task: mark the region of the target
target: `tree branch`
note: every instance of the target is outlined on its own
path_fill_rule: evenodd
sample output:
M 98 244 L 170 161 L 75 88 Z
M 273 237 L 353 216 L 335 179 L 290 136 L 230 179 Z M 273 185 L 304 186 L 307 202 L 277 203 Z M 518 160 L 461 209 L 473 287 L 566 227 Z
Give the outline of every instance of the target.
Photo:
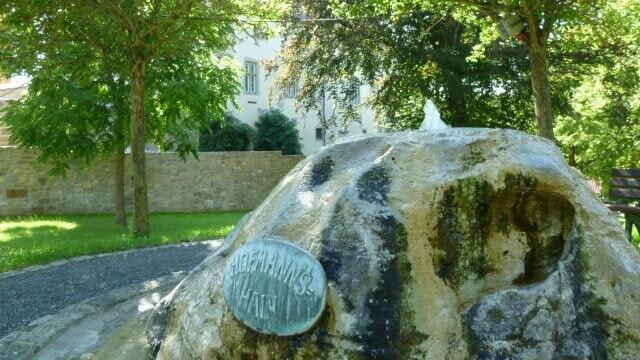
M 185 0 L 181 5 L 176 7 L 170 15 L 166 16 L 161 16 L 160 14 L 156 14 L 153 18 L 152 25 L 145 31 L 138 37 L 144 39 L 144 38 L 157 36 L 158 37 L 162 37 L 164 32 L 168 31 L 177 21 L 180 18 L 185 14 L 188 14 L 195 5 L 198 0 Z M 160 16 L 161 17 L 167 20 L 159 20 Z
M 91 6 L 91 4 L 103 9 L 110 19 L 119 24 L 123 26 L 127 29 L 133 29 L 133 23 L 131 20 L 132 16 L 121 11 L 116 7 L 112 1 L 108 1 L 104 2 L 101 0 L 84 0 L 92 3 L 85 7 L 88 13 L 90 13 L 95 10 Z
M 497 1 L 493 1 L 487 2 L 489 1 L 469 0 L 453 0 L 453 2 L 458 4 L 470 6 L 486 12 L 489 14 L 493 14 L 498 15 L 498 11 L 504 11 L 506 12 L 513 11 L 513 8 L 505 4 L 498 3 Z
M 554 19 L 552 16 L 547 16 L 541 31 L 541 39 L 543 43 L 547 43 L 547 41 L 553 29 L 553 25 Z
M 102 55 L 102 60 L 106 63 L 113 67 L 121 70 L 125 70 L 118 61 L 115 61 L 113 57 L 114 56 L 113 52 L 108 49 L 105 44 L 97 40 L 94 36 L 95 32 L 90 30 L 86 30 L 86 23 L 82 23 L 85 27 L 85 29 L 81 28 L 81 23 L 77 22 L 76 27 L 78 31 L 71 34 L 73 37 L 73 34 L 78 34 L 79 39 L 83 39 L 87 42 L 94 48 Z

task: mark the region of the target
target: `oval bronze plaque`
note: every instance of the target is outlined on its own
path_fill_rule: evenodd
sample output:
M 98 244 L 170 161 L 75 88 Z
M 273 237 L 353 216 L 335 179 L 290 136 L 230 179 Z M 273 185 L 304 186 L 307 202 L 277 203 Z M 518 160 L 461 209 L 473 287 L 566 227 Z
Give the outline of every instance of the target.
M 316 258 L 305 250 L 292 244 L 280 240 L 270 239 L 261 239 L 245 243 L 232 254 L 227 261 L 224 272 L 223 287 L 224 297 L 234 316 L 244 324 L 259 332 L 284 336 L 299 334 L 309 330 L 319 319 L 326 305 L 326 278 L 323 268 Z

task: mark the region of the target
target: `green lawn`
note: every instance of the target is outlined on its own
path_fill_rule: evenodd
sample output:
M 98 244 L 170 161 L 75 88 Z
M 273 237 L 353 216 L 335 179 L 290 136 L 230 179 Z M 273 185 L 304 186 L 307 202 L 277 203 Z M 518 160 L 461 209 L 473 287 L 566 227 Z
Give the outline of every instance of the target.
M 130 235 L 130 229 L 115 225 L 113 215 L 105 214 L 40 216 L 0 217 L 0 272 L 82 255 L 109 252 L 146 246 L 220 238 L 227 235 L 246 212 L 212 212 L 208 213 L 160 213 L 151 215 L 152 234 L 144 238 L 135 238 Z
M 246 212 L 211 212 L 209 213 L 163 213 L 151 215 L 152 234 L 145 238 L 132 238 L 129 230 L 114 224 L 112 215 L 105 214 L 14 217 L 0 217 L 0 272 L 82 255 L 109 252 L 146 246 L 220 238 L 226 236 Z M 640 249 L 640 234 L 634 229 L 634 244 Z

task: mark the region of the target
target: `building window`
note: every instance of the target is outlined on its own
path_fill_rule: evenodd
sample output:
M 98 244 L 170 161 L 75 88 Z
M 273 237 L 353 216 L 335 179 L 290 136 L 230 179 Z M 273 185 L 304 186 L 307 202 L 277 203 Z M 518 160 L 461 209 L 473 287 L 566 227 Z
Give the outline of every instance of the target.
M 354 96 L 355 97 L 351 98 L 351 104 L 355 105 L 359 104 L 361 100 L 360 97 L 361 97 L 360 92 L 360 84 L 356 82 L 353 82 L 350 86 L 350 92 L 353 92 Z
M 258 94 L 258 63 L 254 61 L 245 61 L 245 67 L 244 84 L 245 92 L 249 94 Z
M 290 98 L 296 98 L 299 94 L 299 87 L 297 82 L 296 82 L 290 86 L 287 90 L 287 97 Z
M 315 136 L 316 140 L 323 140 L 324 138 L 324 133 L 325 133 L 323 128 L 316 128 L 315 131 Z

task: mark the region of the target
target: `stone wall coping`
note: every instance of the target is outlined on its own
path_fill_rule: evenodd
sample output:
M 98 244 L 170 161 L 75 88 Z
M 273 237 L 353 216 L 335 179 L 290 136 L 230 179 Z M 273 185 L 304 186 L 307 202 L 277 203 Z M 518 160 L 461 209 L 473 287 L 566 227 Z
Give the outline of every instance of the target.
M 298 157 L 303 158 L 306 156 L 301 154 L 295 155 L 288 155 L 284 154 L 280 151 L 202 151 L 198 152 L 198 156 L 241 156 L 264 155 L 276 155 L 290 157 Z M 22 149 L 17 146 L 13 145 L 0 145 L 0 151 L 18 151 L 28 153 L 36 153 L 38 150 L 28 149 Z M 147 152 L 147 155 L 156 156 L 179 156 L 178 152 Z M 190 156 L 186 159 L 195 159 L 194 157 Z M 130 152 L 125 155 L 130 156 Z

